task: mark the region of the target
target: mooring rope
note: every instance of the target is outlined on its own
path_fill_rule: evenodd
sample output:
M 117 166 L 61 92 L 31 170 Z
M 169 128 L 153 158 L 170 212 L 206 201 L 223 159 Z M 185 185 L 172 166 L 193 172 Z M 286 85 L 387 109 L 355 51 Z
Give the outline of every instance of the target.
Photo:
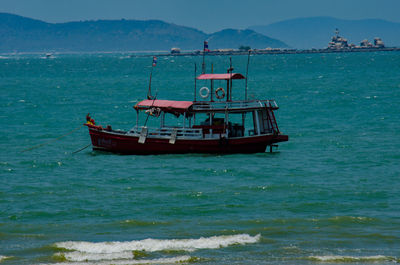
M 58 137 L 54 139 L 52 139 L 48 141 L 41 144 L 36 145 L 23 150 L 20 152 L 25 152 L 33 150 L 56 141 L 61 139 L 71 134 L 81 128 L 84 125 L 81 125 L 76 128 L 70 131 L 65 134 Z
M 87 148 L 91 145 L 91 143 L 86 146 L 76 151 L 72 152 L 72 154 L 78 153 L 78 152 L 82 151 Z

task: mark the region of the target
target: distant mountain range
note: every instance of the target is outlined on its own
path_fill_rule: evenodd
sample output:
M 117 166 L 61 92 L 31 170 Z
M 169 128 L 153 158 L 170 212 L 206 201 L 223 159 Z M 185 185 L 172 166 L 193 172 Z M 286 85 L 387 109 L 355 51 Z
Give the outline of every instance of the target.
M 197 29 L 168 23 L 158 20 L 104 20 L 58 23 L 50 23 L 7 13 L 0 13 L 0 52 L 42 52 L 95 51 L 142 51 L 169 50 L 174 47 L 178 47 L 184 50 L 202 50 L 203 40 L 208 40 L 210 49 L 232 48 L 236 49 L 240 46 L 248 46 L 259 49 L 268 47 L 275 48 L 285 48 L 289 47 L 301 49 L 320 48 L 326 48 L 334 33 L 335 29 L 339 28 L 341 37 L 347 38 L 349 43 L 359 44 L 362 40 L 367 39 L 372 42 L 375 37 L 381 37 L 387 47 L 400 47 L 400 24 L 378 19 L 354 20 L 345 20 L 328 17 L 318 17 L 291 19 L 263 26 L 253 26 L 246 30 L 226 29 L 209 35 Z
M 281 41 L 277 39 L 271 38 L 259 33 L 249 29 L 244 30 L 226 29 L 209 35 L 208 34 L 207 39 L 212 47 L 216 47 L 233 48 L 237 49 L 240 45 L 237 44 L 250 46 L 252 48 L 264 48 L 268 47 L 277 48 L 286 48 L 290 46 Z
M 372 42 L 375 37 L 380 37 L 387 47 L 400 47 L 400 23 L 396 23 L 378 19 L 352 20 L 346 20 L 329 17 L 312 17 L 310 18 L 300 18 L 287 20 L 263 26 L 253 26 L 249 28 L 255 31 L 281 40 L 290 46 L 299 49 L 322 48 L 327 47 L 329 42 L 334 34 L 335 29 L 338 28 L 341 36 L 347 39 L 349 43 L 353 43 L 359 45 L 362 40 L 367 39 Z
M 254 48 L 264 48 L 268 47 L 281 48 L 289 47 L 286 43 L 268 37 L 249 29 L 245 30 L 226 29 L 209 35 L 197 29 L 177 25 L 157 20 L 140 21 L 136 20 L 105 20 L 59 23 L 49 23 L 16 15 L 5 13 L 0 13 L 0 52 L 42 52 L 65 51 L 141 51 L 168 50 L 175 46 L 185 50 L 202 50 L 204 40 L 209 40 L 210 49 L 225 48 L 238 48 L 242 45 Z

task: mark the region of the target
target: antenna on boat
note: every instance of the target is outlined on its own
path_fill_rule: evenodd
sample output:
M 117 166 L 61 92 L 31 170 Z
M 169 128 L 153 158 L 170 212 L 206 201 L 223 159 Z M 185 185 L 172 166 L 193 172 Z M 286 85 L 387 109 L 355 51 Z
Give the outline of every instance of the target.
M 202 69 L 202 74 L 205 74 L 205 53 L 203 50 L 203 54 Z
M 229 97 L 227 97 L 227 100 L 231 101 L 232 99 L 232 75 L 234 68 L 233 70 L 232 63 L 232 57 L 230 57 L 230 67 L 228 71 L 230 73 L 229 88 L 228 90 L 229 94 L 228 92 Z
M 213 98 L 214 91 L 213 93 L 214 85 L 214 80 L 210 80 L 211 82 L 210 87 L 211 91 L 210 96 L 210 101 L 212 102 L 214 101 Z M 213 70 L 213 62 L 211 65 L 211 71 L 212 75 L 214 73 Z
M 153 69 L 156 65 L 157 61 L 157 57 L 155 56 L 153 56 L 152 66 L 150 76 L 149 82 L 149 86 L 147 95 L 147 99 L 152 100 L 156 98 L 156 96 L 153 97 L 151 94 L 151 87 L 152 75 Z
M 196 98 L 197 82 L 197 65 L 198 64 L 194 63 L 195 68 L 194 69 L 194 102 L 196 102 Z
M 202 70 L 202 74 L 205 74 L 205 53 L 211 51 L 208 48 L 208 41 L 204 41 L 203 52 Z
M 249 66 L 250 58 L 251 50 L 249 49 L 248 53 L 248 57 L 246 71 L 245 87 L 245 99 L 247 102 L 248 83 L 248 74 Z

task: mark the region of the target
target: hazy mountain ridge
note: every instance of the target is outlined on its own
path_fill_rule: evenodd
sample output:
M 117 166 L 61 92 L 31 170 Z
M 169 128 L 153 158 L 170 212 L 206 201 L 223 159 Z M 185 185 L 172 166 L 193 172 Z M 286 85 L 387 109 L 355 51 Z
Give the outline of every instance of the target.
M 263 26 L 253 26 L 248 28 L 255 31 L 283 41 L 292 47 L 301 49 L 318 48 L 323 48 L 327 47 L 329 42 L 334 34 L 335 29 L 338 28 L 341 36 L 347 38 L 349 42 L 358 45 L 362 40 L 367 39 L 372 42 L 375 37 L 381 37 L 387 47 L 400 46 L 400 23 L 395 23 L 380 19 L 348 20 L 338 19 L 331 17 L 312 17 L 308 18 L 299 18 L 287 20 Z
M 238 48 L 237 43 L 241 43 L 244 39 L 249 43 L 269 43 L 268 47 L 278 47 L 282 48 L 289 47 L 285 43 L 279 40 L 271 38 L 248 29 L 244 30 L 228 29 L 224 29 L 224 30 L 214 33 L 208 36 L 209 42 L 214 46 L 225 48 Z M 246 44 L 254 48 L 265 48 L 268 46 L 254 45 Z
M 207 34 L 197 29 L 168 23 L 158 20 L 104 20 L 58 23 L 50 23 L 6 13 L 0 13 L 0 52 L 23 51 L 27 52 L 62 51 L 122 51 L 145 50 L 168 50 L 173 47 L 178 47 L 184 50 L 202 49 L 203 40 L 210 40 L 210 49 L 223 48 L 237 48 L 241 45 L 247 45 L 253 48 L 278 47 L 288 47 L 285 43 L 268 37 L 251 30 L 230 30 L 228 35 L 225 30 L 211 34 Z

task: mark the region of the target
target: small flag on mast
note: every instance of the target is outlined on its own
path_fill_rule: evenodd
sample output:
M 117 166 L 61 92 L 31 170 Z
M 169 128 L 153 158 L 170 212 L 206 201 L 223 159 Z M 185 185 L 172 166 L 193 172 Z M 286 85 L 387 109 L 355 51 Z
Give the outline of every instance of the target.
M 204 52 L 210 52 L 210 50 L 208 48 L 208 41 L 204 41 Z
M 155 67 L 157 63 L 157 57 L 154 56 L 153 59 L 152 66 Z

